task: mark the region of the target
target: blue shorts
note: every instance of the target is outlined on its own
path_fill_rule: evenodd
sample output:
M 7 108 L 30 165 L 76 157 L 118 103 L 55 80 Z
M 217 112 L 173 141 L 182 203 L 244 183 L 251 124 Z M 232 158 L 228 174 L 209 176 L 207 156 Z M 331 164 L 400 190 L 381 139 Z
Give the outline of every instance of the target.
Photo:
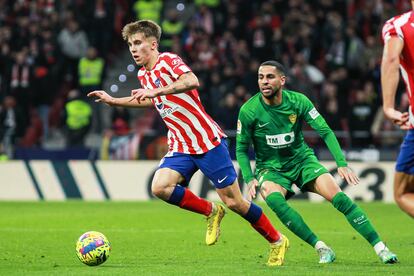
M 188 186 L 192 176 L 199 168 L 203 174 L 207 176 L 217 189 L 226 187 L 234 183 L 237 177 L 237 175 L 232 162 L 225 139 L 222 139 L 221 144 L 203 154 L 193 154 L 175 153 L 171 156 L 165 157 L 160 162 L 159 168 L 169 168 L 178 172 L 185 178 L 184 183 L 178 183 L 181 185 Z
M 406 135 L 402 144 L 401 143 L 400 152 L 397 159 L 396 167 L 396 171 L 398 172 L 402 172 L 408 174 L 414 175 L 414 130 L 409 130 Z

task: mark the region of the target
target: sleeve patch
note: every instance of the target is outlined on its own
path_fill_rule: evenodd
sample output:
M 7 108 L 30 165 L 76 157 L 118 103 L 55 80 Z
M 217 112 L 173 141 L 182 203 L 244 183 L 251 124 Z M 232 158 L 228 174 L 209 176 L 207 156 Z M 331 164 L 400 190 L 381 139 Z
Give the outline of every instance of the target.
M 320 114 L 319 113 L 316 109 L 315 106 L 313 109 L 309 111 L 309 114 L 312 119 L 316 119 Z
M 237 134 L 241 134 L 242 129 L 242 125 L 240 120 L 238 120 L 237 123 Z

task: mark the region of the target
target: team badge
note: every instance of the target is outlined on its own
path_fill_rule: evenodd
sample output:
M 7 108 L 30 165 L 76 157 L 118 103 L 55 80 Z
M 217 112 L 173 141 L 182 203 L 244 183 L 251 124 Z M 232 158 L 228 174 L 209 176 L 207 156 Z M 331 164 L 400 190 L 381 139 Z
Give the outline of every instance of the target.
M 289 120 L 292 124 L 296 124 L 295 123 L 297 119 L 297 115 L 296 114 L 292 114 L 290 115 L 289 116 Z
M 160 79 L 157 78 L 154 82 L 157 87 L 160 87 L 161 86 L 161 82 Z

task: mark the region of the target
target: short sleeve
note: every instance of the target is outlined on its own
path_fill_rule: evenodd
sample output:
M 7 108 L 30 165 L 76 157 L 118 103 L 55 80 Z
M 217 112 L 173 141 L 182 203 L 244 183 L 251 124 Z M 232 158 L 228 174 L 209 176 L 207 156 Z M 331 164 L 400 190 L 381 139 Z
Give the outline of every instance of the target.
M 176 79 L 183 74 L 189 72 L 191 72 L 191 70 L 178 55 L 170 53 L 163 53 L 163 59 L 166 63 L 166 67 L 170 74 Z
M 394 24 L 394 20 L 388 20 L 384 25 L 382 29 L 382 38 L 384 43 L 393 37 L 398 37 L 402 39 L 402 32 L 398 32 L 398 31 Z

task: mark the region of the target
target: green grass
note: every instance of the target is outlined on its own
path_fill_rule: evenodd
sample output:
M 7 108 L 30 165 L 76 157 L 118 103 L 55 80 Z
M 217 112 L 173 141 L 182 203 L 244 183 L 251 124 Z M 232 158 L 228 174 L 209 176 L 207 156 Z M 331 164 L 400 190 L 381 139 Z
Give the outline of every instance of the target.
M 393 205 L 378 203 L 360 204 L 367 212 L 383 239 L 399 257 L 400 263 L 396 265 L 384 265 L 379 260 L 368 243 L 364 240 L 351 228 L 343 217 L 327 203 L 320 204 L 297 201 L 290 202 L 303 216 L 314 231 L 336 251 L 337 259 L 335 263 L 327 265 L 319 265 L 317 254 L 311 247 L 300 240 L 282 226 L 270 209 L 264 207 L 265 211 L 272 220 L 275 226 L 290 238 L 291 244 L 284 267 L 272 268 L 266 267 L 268 245 L 262 237 L 256 234 L 249 224 L 230 211 L 223 221 L 221 238 L 216 245 L 208 247 L 204 244 L 205 222 L 201 216 L 183 211 L 159 201 L 147 202 L 115 202 L 89 203 L 78 201 L 70 201 L 64 203 L 50 202 L 28 203 L 14 202 L 0 202 L 0 275 L 174 275 L 339 275 L 347 273 L 351 275 L 370 275 L 377 274 L 412 275 L 414 268 L 414 221 Z M 107 263 L 97 267 L 89 267 L 80 263 L 75 254 L 75 241 L 84 231 L 95 230 L 104 233 L 112 243 L 112 251 Z

